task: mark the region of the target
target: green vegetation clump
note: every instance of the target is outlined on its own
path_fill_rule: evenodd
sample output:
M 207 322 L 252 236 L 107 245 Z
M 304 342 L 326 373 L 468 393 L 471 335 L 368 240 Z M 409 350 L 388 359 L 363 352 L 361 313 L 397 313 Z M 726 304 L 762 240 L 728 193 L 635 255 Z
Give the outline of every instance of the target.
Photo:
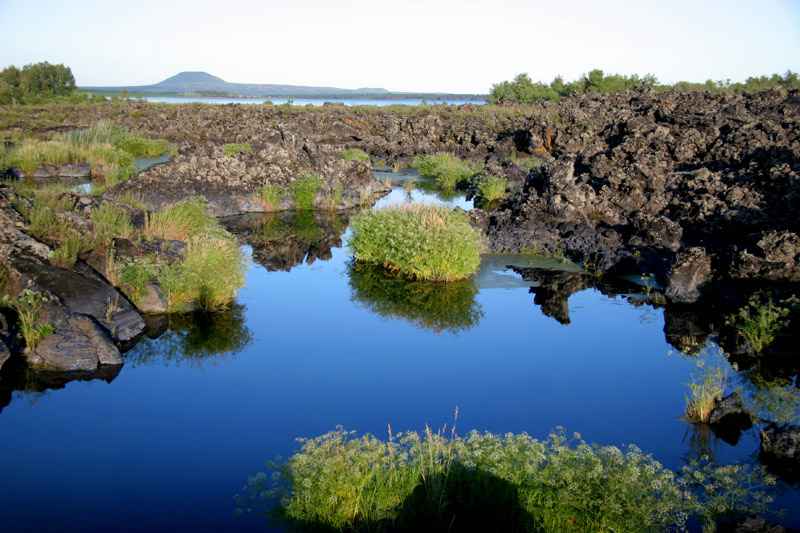
M 350 267 L 348 272 L 353 301 L 362 304 L 368 309 L 381 316 L 407 320 L 419 326 L 438 333 L 446 331 L 455 332 L 467 330 L 477 325 L 483 316 L 481 306 L 476 302 L 477 288 L 470 279 L 443 284 L 427 281 L 417 281 L 395 276 L 374 265 L 356 263 Z
M 439 187 L 444 190 L 448 190 L 452 191 L 458 184 L 480 173 L 482 169 L 482 165 L 462 160 L 452 154 L 444 153 L 439 153 L 432 155 L 425 155 L 417 156 L 412 163 L 412 167 L 416 169 L 421 176 L 434 179 Z
M 544 160 L 538 157 L 534 156 L 522 156 L 516 153 L 514 153 L 511 158 L 511 160 L 515 165 L 529 173 L 533 170 L 543 165 L 545 162 Z
M 758 296 L 754 296 L 750 301 L 735 314 L 727 318 L 727 323 L 735 328 L 740 336 L 742 336 L 755 353 L 760 353 L 774 342 L 778 334 L 787 324 L 786 317 L 790 314 L 790 309 L 774 304 L 770 298 L 765 303 Z
M 105 201 L 102 205 L 92 211 L 91 218 L 94 228 L 94 236 L 96 244 L 101 245 L 109 245 L 114 238 L 129 238 L 133 235 L 134 231 L 128 212 L 124 209 L 116 206 Z
M 53 65 L 46 62 L 29 64 L 20 69 L 12 65 L 0 71 L 0 105 L 16 103 L 29 103 L 38 102 L 50 98 L 71 95 L 76 89 L 75 80 L 70 68 L 61 64 Z
M 115 274 L 117 283 L 134 304 L 138 305 L 145 296 L 148 284 L 155 279 L 158 273 L 158 267 L 156 262 L 153 258 L 142 257 L 124 263 Z
M 370 162 L 370 156 L 364 151 L 360 149 L 356 148 L 347 148 L 340 153 L 340 157 L 344 160 L 349 161 L 359 161 Z
M 317 193 L 322 185 L 322 181 L 319 175 L 311 173 L 307 173 L 299 177 L 290 184 L 290 188 L 295 208 L 301 210 L 310 210 L 314 208 L 315 201 Z
M 243 154 L 247 154 L 252 153 L 253 149 L 251 145 L 247 143 L 229 143 L 222 146 L 225 157 L 233 157 L 237 155 Z
M 284 191 L 280 186 L 271 184 L 264 184 L 259 191 L 259 197 L 264 204 L 266 204 L 267 208 L 272 209 L 279 207 L 284 196 Z
M 762 512 L 771 501 L 764 489 L 775 482 L 759 467 L 733 465 L 724 467 L 694 461 L 676 474 L 634 446 L 622 448 L 586 444 L 577 433 L 572 441 L 558 431 L 542 442 L 525 434 L 498 435 L 474 431 L 461 438 L 454 430 L 434 432 L 429 427 L 421 434 L 412 431 L 391 435 L 384 441 L 368 434 L 362 436 L 340 429 L 315 438 L 301 440 L 302 448 L 285 462 L 274 464 L 274 476 L 261 475 L 250 478 L 249 492 L 279 498 L 279 514 L 293 526 L 340 531 L 392 531 L 403 530 L 456 531 L 486 530 L 503 531 L 614 531 L 627 532 L 683 530 L 691 517 L 713 530 L 716 518 L 732 512 L 749 513 Z
M 54 333 L 55 329 L 51 324 L 41 321 L 41 310 L 43 305 L 49 301 L 45 294 L 29 289 L 24 289 L 14 300 L 5 295 L 0 299 L 0 303 L 4 306 L 13 308 L 17 313 L 19 320 L 21 332 L 26 345 L 26 350 L 33 351 L 44 338 Z
M 361 213 L 352 219 L 352 235 L 349 244 L 357 261 L 382 266 L 391 271 L 413 279 L 433 281 L 452 281 L 467 278 L 479 268 L 482 245 L 480 234 L 469 223 L 466 214 L 445 208 L 426 205 L 406 205 Z
M 478 183 L 478 189 L 482 198 L 486 203 L 490 204 L 505 197 L 508 184 L 507 178 L 495 176 L 485 176 Z
M 70 228 L 64 234 L 58 247 L 50 254 L 50 261 L 54 264 L 63 268 L 70 268 L 74 266 L 80 253 L 91 248 L 91 243 L 85 240 L 80 232 Z
M 527 74 L 520 74 L 511 81 L 506 81 L 493 85 L 488 102 L 495 104 L 528 104 L 544 101 L 553 101 L 564 97 L 588 93 L 610 94 L 632 90 L 641 90 L 648 89 L 662 91 L 674 89 L 681 91 L 693 91 L 697 90 L 718 93 L 722 92 L 737 93 L 742 92 L 747 93 L 761 91 L 774 88 L 793 89 L 800 89 L 800 78 L 797 73 L 788 70 L 784 75 L 774 74 L 770 76 L 752 77 L 741 83 L 733 83 L 729 80 L 714 81 L 710 80 L 700 83 L 681 81 L 672 85 L 659 83 L 655 76 L 648 74 L 644 76 L 633 75 L 605 74 L 601 69 L 594 69 L 575 81 L 567 82 L 560 76 L 553 79 L 549 84 L 541 82 L 533 82 Z
M 725 373 L 722 369 L 717 367 L 706 370 L 702 378 L 693 380 L 689 385 L 690 391 L 690 396 L 686 399 L 687 403 L 685 415 L 688 420 L 692 422 L 703 423 L 708 423 L 713 410 L 724 394 L 727 380 Z
M 206 201 L 202 198 L 196 197 L 173 204 L 157 212 L 148 214 L 145 219 L 145 223 L 142 236 L 149 239 L 176 240 L 185 241 L 192 237 L 206 233 L 219 231 L 219 226 L 215 218 L 208 213 Z

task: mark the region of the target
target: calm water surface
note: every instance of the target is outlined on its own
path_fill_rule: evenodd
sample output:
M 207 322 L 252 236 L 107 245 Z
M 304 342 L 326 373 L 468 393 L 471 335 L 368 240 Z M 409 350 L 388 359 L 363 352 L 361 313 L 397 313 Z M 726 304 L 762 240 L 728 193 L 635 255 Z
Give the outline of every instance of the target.
M 428 100 L 417 98 L 385 99 L 365 98 L 326 98 L 322 99 L 314 98 L 290 98 L 279 97 L 257 98 L 200 97 L 168 96 L 145 96 L 140 98 L 150 102 L 178 104 L 198 103 L 211 104 L 261 104 L 268 102 L 278 105 L 287 103 L 291 101 L 293 105 L 313 105 L 318 106 L 328 103 L 337 103 L 349 106 L 362 106 L 366 105 L 375 106 L 406 105 L 436 104 L 459 105 L 467 104 L 476 105 L 486 104 L 484 100 L 449 99 L 435 100 Z
M 351 269 L 344 218 L 285 215 L 240 221 L 250 262 L 246 285 L 232 311 L 204 319 L 174 319 L 168 324 L 153 324 L 153 334 L 127 353 L 125 367 L 105 380 L 71 381 L 60 389 L 41 392 L 14 392 L 0 413 L 1 531 L 266 531 L 271 527 L 260 513 L 237 514 L 234 500 L 249 476 L 264 470 L 264 461 L 296 450 L 295 437 L 318 435 L 339 425 L 384 436 L 389 422 L 396 431 L 450 422 L 454 407 L 460 407 L 459 431 L 527 432 L 541 438 L 558 425 L 580 433 L 589 441 L 619 445 L 633 443 L 674 469 L 701 451 L 712 452 L 719 462 L 755 462 L 759 439 L 754 430 L 745 433 L 736 446 L 697 433 L 681 418 L 689 379 L 700 360 L 720 360 L 711 344 L 698 356 L 686 356 L 665 342 L 663 311 L 647 305 L 633 305 L 625 295 L 606 296 L 590 288 L 568 297 L 568 325 L 546 314 L 534 302 L 530 283 L 505 267 L 511 263 L 529 267 L 532 260 L 518 257 L 487 257 L 474 281 L 454 288 L 444 309 L 434 295 L 423 308 L 409 304 L 408 287 L 381 282 L 374 272 Z M 398 187 L 378 205 L 422 200 L 467 208 L 472 204 L 461 196 L 442 198 L 418 189 L 408 192 Z M 796 491 L 780 485 L 787 522 L 798 525 Z

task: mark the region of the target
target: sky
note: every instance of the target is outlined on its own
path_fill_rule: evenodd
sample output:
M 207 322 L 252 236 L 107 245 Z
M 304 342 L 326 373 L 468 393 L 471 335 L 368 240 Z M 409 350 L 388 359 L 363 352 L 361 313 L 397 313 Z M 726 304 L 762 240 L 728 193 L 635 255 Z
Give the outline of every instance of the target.
M 184 70 L 202 70 L 232 82 L 316 85 L 346 88 L 381 87 L 396 91 L 487 93 L 493 84 L 527 71 L 534 80 L 550 81 L 557 74 L 571 80 L 594 68 L 621 74 L 654 74 L 662 81 L 721 79 L 743 80 L 747 76 L 800 70 L 800 0 L 541 1 L 527 0 L 405 0 L 389 2 L 381 0 L 135 0 L 0 0 L 0 67 L 45 61 L 70 65 L 79 85 L 91 86 L 152 84 Z

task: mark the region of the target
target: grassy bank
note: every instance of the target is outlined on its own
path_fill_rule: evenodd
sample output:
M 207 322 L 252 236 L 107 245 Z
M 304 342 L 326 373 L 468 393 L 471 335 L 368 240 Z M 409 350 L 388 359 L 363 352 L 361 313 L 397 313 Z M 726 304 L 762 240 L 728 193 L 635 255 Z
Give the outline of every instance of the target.
M 275 477 L 257 476 L 250 481 L 250 490 L 279 497 L 279 514 L 300 530 L 365 531 L 427 530 L 432 531 L 657 531 L 684 529 L 691 521 L 711 530 L 719 517 L 762 512 L 770 500 L 763 490 L 775 482 L 759 468 L 692 463 L 675 473 L 632 445 L 624 449 L 587 444 L 576 434 L 571 440 L 559 431 L 542 441 L 523 434 L 496 434 L 473 432 L 461 438 L 453 430 L 434 432 L 427 428 L 423 433 L 409 432 L 388 435 L 386 440 L 339 430 L 315 438 L 302 440 L 302 449 L 283 463 L 275 464 Z
M 449 191 L 454 190 L 456 186 L 478 174 L 483 170 L 482 164 L 462 160 L 452 154 L 446 153 L 441 153 L 432 155 L 424 155 L 416 157 L 411 166 L 416 169 L 421 176 L 435 180 L 437 184 L 442 190 Z
M 382 266 L 391 271 L 413 279 L 433 281 L 453 281 L 467 278 L 475 272 L 479 266 L 482 244 L 479 232 L 472 227 L 464 213 L 440 207 L 421 205 L 398 206 L 362 213 L 353 218 L 351 226 L 353 232 L 349 244 L 357 261 Z

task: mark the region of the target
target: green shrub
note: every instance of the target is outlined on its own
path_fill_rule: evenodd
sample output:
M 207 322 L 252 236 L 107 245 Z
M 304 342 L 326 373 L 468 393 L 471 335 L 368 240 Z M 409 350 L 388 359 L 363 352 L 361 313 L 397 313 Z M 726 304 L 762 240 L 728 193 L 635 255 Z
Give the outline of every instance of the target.
M 63 268 L 70 268 L 74 266 L 80 253 L 90 248 L 90 243 L 85 242 L 81 234 L 77 231 L 70 228 L 62 237 L 61 244 L 50 254 L 50 259 L 52 263 Z
M 94 237 L 96 244 L 103 246 L 109 244 L 115 238 L 129 238 L 133 235 L 134 231 L 128 212 L 124 209 L 116 206 L 108 202 L 105 202 L 91 212 L 91 218 L 94 229 Z
M 486 176 L 481 179 L 478 184 L 478 189 L 482 198 L 483 198 L 486 203 L 490 204 L 505 197 L 508 184 L 507 178 L 495 176 Z
M 482 243 L 480 235 L 469 223 L 465 214 L 445 208 L 425 205 L 405 205 L 361 213 L 352 219 L 352 235 L 349 244 L 357 261 L 383 266 L 389 270 L 414 279 L 434 281 L 452 281 L 466 278 L 473 274 L 479 266 Z
M 131 300 L 135 305 L 139 305 L 142 299 L 146 294 L 147 285 L 156 278 L 158 271 L 158 267 L 156 261 L 151 258 L 141 257 L 126 262 L 120 267 L 117 275 L 118 279 L 118 283 L 123 291 Z
M 284 195 L 284 190 L 280 186 L 271 184 L 265 184 L 259 191 L 259 197 L 269 209 L 279 208 Z
M 460 183 L 480 173 L 483 167 L 481 164 L 464 161 L 451 154 L 445 153 L 441 153 L 433 155 L 425 155 L 417 156 L 412 163 L 412 167 L 416 169 L 421 176 L 434 179 L 440 188 L 446 190 L 452 190 Z
M 229 143 L 223 145 L 223 152 L 226 157 L 233 157 L 240 154 L 247 154 L 252 153 L 253 149 L 251 145 L 247 143 Z
M 211 232 L 217 232 L 220 228 L 215 218 L 208 213 L 206 201 L 198 197 L 185 200 L 171 205 L 157 212 L 148 214 L 145 219 L 145 225 L 142 234 L 149 239 L 179 240 L 184 241 L 192 237 Z
M 188 242 L 185 259 L 181 263 L 163 266 L 158 274 L 158 280 L 167 297 L 169 311 L 180 312 L 191 309 L 196 305 L 205 310 L 211 311 L 226 308 L 233 300 L 239 288 L 243 287 L 245 264 L 237 241 L 228 235 L 224 236 L 217 233 L 192 237 Z
M 392 275 L 381 268 L 373 265 L 357 263 L 351 266 L 348 272 L 353 301 L 360 303 L 370 310 L 384 317 L 399 318 L 407 320 L 421 327 L 437 332 L 448 331 L 455 332 L 469 329 L 477 325 L 482 317 L 481 307 L 475 300 L 478 290 L 471 280 L 456 281 L 444 284 L 427 281 L 415 281 Z
M 12 300 L 4 297 L 4 303 L 15 309 L 18 315 L 20 324 L 20 329 L 26 344 L 26 350 L 30 351 L 34 350 L 43 339 L 55 331 L 51 324 L 42 322 L 40 318 L 41 310 L 43 305 L 49 301 L 45 294 L 29 289 L 25 289 L 17 298 Z
M 770 501 L 764 490 L 775 482 L 759 467 L 734 465 L 720 467 L 707 463 L 693 462 L 676 474 L 636 447 L 621 448 L 586 444 L 577 434 L 571 443 L 560 431 L 542 442 L 525 434 L 497 434 L 472 432 L 463 438 L 447 431 L 434 432 L 427 428 L 424 433 L 404 432 L 383 441 L 371 435 L 358 436 L 342 429 L 314 438 L 301 440 L 303 448 L 284 463 L 273 464 L 274 476 L 259 475 L 248 480 L 250 493 L 280 498 L 280 515 L 295 526 L 325 528 L 336 531 L 388 531 L 405 530 L 452 531 L 490 530 L 503 531 L 660 531 L 685 529 L 689 518 L 697 519 L 711 529 L 716 518 L 732 512 L 749 513 L 763 512 Z
M 29 226 L 28 231 L 35 237 L 46 240 L 51 240 L 57 237 L 60 233 L 62 229 L 62 224 L 59 220 L 54 210 L 48 207 L 35 204 L 29 212 Z
M 777 305 L 769 298 L 765 303 L 758 296 L 754 297 L 734 315 L 728 317 L 727 323 L 735 328 L 740 336 L 744 338 L 754 352 L 760 353 L 774 342 L 778 334 L 787 324 L 786 318 L 791 310 Z
M 364 151 L 360 149 L 356 148 L 347 148 L 340 153 L 340 157 L 344 160 L 349 161 L 359 161 L 370 162 L 370 156 Z
M 301 210 L 310 210 L 314 208 L 317 193 L 322 185 L 322 181 L 319 175 L 311 173 L 307 173 L 294 180 L 290 185 L 291 192 L 294 202 L 295 208 Z

